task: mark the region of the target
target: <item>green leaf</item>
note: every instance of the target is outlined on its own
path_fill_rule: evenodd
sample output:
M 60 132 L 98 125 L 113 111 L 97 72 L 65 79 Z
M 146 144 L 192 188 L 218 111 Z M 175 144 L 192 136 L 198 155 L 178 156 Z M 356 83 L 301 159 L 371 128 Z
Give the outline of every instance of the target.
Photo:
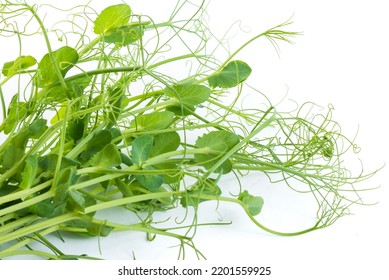
M 172 98 L 177 99 L 179 103 L 189 107 L 197 105 L 202 103 L 206 101 L 210 96 L 211 92 L 210 88 L 202 85 L 192 84 L 177 84 L 170 87 L 166 87 L 164 90 L 164 94 Z
M 119 190 L 123 195 L 125 197 L 130 197 L 134 195 L 132 191 L 131 185 L 135 182 L 134 180 L 129 183 L 121 178 L 117 178 L 113 181 L 115 181 L 115 184 Z
M 52 56 L 54 61 L 52 61 L 50 54 L 45 54 L 41 60 L 38 65 L 38 75 L 37 82 L 40 87 L 44 87 L 52 84 L 60 80 L 58 76 L 57 77 L 56 67 L 59 67 L 62 77 L 64 77 L 69 70 L 77 63 L 79 57 L 76 50 L 68 46 L 64 46 L 57 50 L 52 52 Z
M 137 131 L 146 131 L 159 130 L 167 128 L 173 121 L 175 116 L 173 112 L 168 111 L 165 111 L 161 112 L 154 112 L 149 114 L 145 114 L 136 116 L 134 120 L 131 123 L 131 127 L 135 127 Z
M 109 143 L 111 144 L 106 145 L 102 150 L 96 153 L 96 154 L 92 159 L 92 161 L 93 165 L 102 168 L 111 168 L 117 166 L 121 164 L 121 157 L 120 153 L 117 148 L 113 143 Z
M 31 188 L 36 177 L 38 169 L 38 160 L 36 156 L 34 155 L 30 155 L 26 158 L 24 170 L 21 175 L 22 176 L 22 180 L 20 184 L 20 188 L 23 189 L 27 189 Z
M 79 78 L 75 80 L 65 82 L 67 89 L 66 91 L 61 85 L 52 86 L 48 88 L 46 93 L 45 94 L 45 98 L 50 100 L 51 99 L 52 99 L 57 102 L 65 102 L 69 95 L 74 98 L 81 97 L 86 87 L 90 84 L 91 80 L 91 76 L 86 76 Z
M 230 132 L 224 131 L 212 131 L 198 138 L 195 144 L 196 148 L 208 148 L 209 152 L 202 154 L 195 154 L 194 156 L 196 161 L 207 169 L 211 169 L 220 159 L 225 153 L 237 144 L 238 144 L 240 140 L 238 136 Z M 232 170 L 232 165 L 228 158 L 215 171 L 217 173 L 221 173 L 226 174 Z
M 132 146 L 131 154 L 133 162 L 138 165 L 141 166 L 149 157 L 153 148 L 154 142 L 154 138 L 149 135 L 143 135 L 138 137 L 133 141 Z M 154 174 L 146 172 L 149 171 L 155 170 L 155 168 L 151 166 L 141 167 L 145 174 L 135 174 L 134 176 L 137 181 L 144 187 L 149 190 L 154 190 L 159 188 L 163 183 L 163 175 L 159 174 Z
M 38 119 L 34 121 L 31 124 L 28 129 L 29 133 L 29 137 L 35 139 L 39 139 L 39 138 L 46 130 L 48 128 L 46 124 L 47 122 L 47 120 L 43 119 Z
M 179 146 L 181 142 L 179 134 L 174 131 L 172 132 L 161 133 L 154 136 L 154 145 L 149 156 L 152 157 L 165 153 L 175 151 Z
M 232 61 L 227 64 L 220 72 L 216 73 L 210 77 L 209 77 L 208 81 L 209 85 L 213 88 L 217 87 L 226 88 L 231 88 L 236 86 L 246 80 L 250 75 L 252 71 L 248 64 L 242 61 L 236 60 L 237 61 Z
M 116 44 L 118 46 L 126 46 L 135 42 L 139 40 L 143 35 L 144 34 L 143 27 L 139 26 L 122 26 L 124 27 L 119 27 L 111 31 L 109 35 L 104 36 L 104 42 Z
M 40 217 L 49 218 L 54 216 L 58 213 L 58 209 L 55 213 L 55 208 L 51 201 L 51 199 L 48 199 L 32 205 L 28 207 L 29 211 L 39 216 Z
M 258 196 L 254 196 L 250 194 L 249 194 L 247 190 L 244 190 L 238 197 L 238 198 L 245 206 L 248 210 L 250 214 L 254 216 L 259 214 L 261 212 L 264 202 L 263 198 Z
M 86 203 L 85 199 L 79 192 L 75 191 L 69 191 L 68 194 L 67 205 L 67 209 L 71 211 L 79 212 L 83 212 L 85 208 Z
M 108 92 L 108 102 L 110 106 L 110 110 L 109 110 L 107 115 L 109 120 L 109 125 L 107 126 L 111 127 L 117 123 L 118 116 L 119 117 L 122 110 L 122 107 L 124 96 L 125 91 L 120 87 L 115 87 L 117 88 L 110 89 Z
M 125 154 L 120 152 L 121 160 L 122 163 L 128 166 L 134 165 L 133 164 L 133 163 L 129 156 Z
M 51 177 L 55 175 L 54 174 L 56 166 L 58 159 L 58 155 L 56 154 L 48 154 L 39 159 L 38 163 L 39 169 L 39 173 L 42 172 L 46 172 L 47 177 Z M 79 162 L 72 159 L 66 157 L 62 157 L 61 160 L 61 164 L 60 169 L 64 169 L 68 167 L 79 167 L 80 163 Z
M 112 141 L 112 134 L 107 130 L 101 130 L 96 133 L 88 143 L 85 150 L 81 153 L 81 159 L 85 161 L 89 161 L 96 153 L 100 151 L 107 145 Z
M 329 160 L 333 157 L 334 153 L 335 150 L 333 141 L 330 138 L 324 137 L 324 142 L 322 148 L 322 155 L 328 160 Z
M 12 138 L 8 146 L 6 147 L 2 156 L 2 161 L 3 169 L 7 170 L 10 169 L 22 159 L 25 154 L 25 150 L 27 145 L 28 139 L 28 131 L 19 134 Z
M 175 115 L 180 116 L 187 116 L 193 114 L 193 113 L 196 109 L 195 106 L 187 105 L 187 103 L 184 107 L 184 104 L 179 104 L 175 105 L 171 105 L 166 108 L 166 110 L 173 112 Z
M 112 140 L 114 144 L 118 145 L 122 140 L 122 136 L 123 136 L 121 131 L 119 131 L 121 130 L 115 127 L 111 127 L 110 129 L 109 127 L 109 132 L 110 132 L 112 136 Z
M 79 118 L 69 121 L 68 122 L 68 126 L 67 131 L 68 135 L 72 138 L 75 143 L 79 141 L 79 140 L 83 138 L 84 134 L 85 122 L 85 117 L 81 118 Z
M 196 207 L 202 202 L 207 201 L 206 199 L 201 199 L 200 196 L 201 194 L 214 196 L 217 197 L 221 195 L 221 190 L 217 185 L 215 180 L 213 179 L 208 178 L 204 181 L 198 181 L 188 190 L 186 195 L 183 195 L 183 196 L 180 201 L 182 206 L 185 207 L 191 206 Z
M 108 7 L 101 12 L 98 16 L 94 22 L 94 30 L 93 28 L 94 33 L 99 35 L 108 33 L 111 30 L 125 25 L 129 22 L 131 14 L 131 9 L 129 5 L 125 4 L 119 4 Z
M 36 64 L 37 62 L 35 58 L 31 56 L 21 56 L 16 59 L 16 60 L 4 63 L 2 73 L 5 76 L 11 76 L 17 73 L 21 70 L 27 69 L 28 68 Z
M 77 169 L 73 167 L 68 167 L 60 170 L 56 181 L 55 190 L 55 194 L 53 198 L 53 202 L 54 206 L 56 206 L 65 203 L 67 199 L 69 187 L 76 181 L 77 175 Z
M 68 111 L 68 102 L 66 101 L 64 102 L 63 102 L 60 108 L 59 108 L 54 116 L 50 121 L 51 124 L 54 124 L 64 119 L 65 119 L 66 115 Z
M 113 229 L 112 227 L 101 224 L 91 223 L 86 223 L 85 229 L 86 228 L 88 232 L 88 233 L 94 236 L 96 236 L 107 237 Z
M 176 164 L 175 163 L 165 162 L 166 163 L 157 164 L 153 165 L 153 167 L 159 170 L 163 173 L 163 183 L 168 184 L 174 184 L 179 182 L 183 179 L 184 175 L 181 168 Z
M 160 174 L 146 174 L 147 170 L 155 170 L 153 167 L 149 166 L 145 167 L 147 168 L 141 169 L 145 171 L 145 174 L 138 174 L 134 175 L 135 179 L 143 186 L 147 189 L 151 191 L 155 190 L 159 188 L 160 188 L 163 183 L 163 176 Z
M 19 123 L 19 120 L 21 120 L 26 116 L 28 112 L 26 103 L 24 102 L 19 102 L 18 99 L 19 98 L 17 94 L 12 97 L 12 98 L 9 105 L 7 118 L 6 118 L 1 126 L 0 131 L 3 130 L 5 134 L 9 134 Z
M 135 164 L 140 165 L 147 159 L 148 159 L 153 147 L 154 140 L 152 136 L 148 135 L 143 135 L 139 137 L 138 137 L 134 140 L 132 144 L 132 148 L 131 152 L 132 160 Z

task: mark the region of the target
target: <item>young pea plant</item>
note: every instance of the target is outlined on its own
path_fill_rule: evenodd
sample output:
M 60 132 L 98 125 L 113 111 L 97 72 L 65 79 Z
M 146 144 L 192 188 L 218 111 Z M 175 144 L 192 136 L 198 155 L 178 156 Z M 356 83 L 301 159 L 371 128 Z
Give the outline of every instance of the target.
M 179 1 L 166 22 L 156 22 L 148 16 L 138 15 L 125 3 L 110 6 L 97 13 L 90 4 L 78 6 L 66 12 L 72 14 L 50 28 L 42 18 L 41 7 L 6 0 L 0 7 L 0 29 L 3 42 L 17 40 L 20 54 L 3 64 L 0 83 L 2 122 L 0 128 L 3 138 L 0 148 L 0 258 L 16 255 L 33 255 L 48 259 L 94 258 L 63 251 L 54 244 L 64 239 L 63 232 L 75 235 L 105 237 L 116 231 L 137 231 L 146 233 L 150 241 L 159 235 L 175 238 L 180 246 L 179 258 L 185 257 L 185 248 L 192 248 L 199 258 L 204 257 L 194 243 L 195 232 L 201 224 L 196 217 L 205 201 L 238 204 L 257 227 L 271 233 L 286 236 L 298 235 L 328 226 L 347 213 L 350 205 L 363 203 L 354 184 L 369 178 L 375 173 L 352 175 L 342 159 L 356 148 L 355 144 L 341 133 L 340 126 L 332 118 L 332 108 L 325 114 L 315 114 L 317 106 L 308 102 L 294 112 L 279 112 L 263 94 L 257 97 L 265 99 L 259 107 L 241 108 L 242 95 L 252 71 L 249 64 L 235 58 L 248 45 L 261 38 L 267 39 L 276 46 L 278 42 L 288 42 L 298 33 L 285 30 L 292 22 L 286 22 L 257 35 L 220 63 L 208 46 L 210 33 L 202 18 L 205 10 L 203 1 L 195 10 L 192 16 L 182 20 L 180 12 L 187 6 L 194 7 L 188 1 Z M 271 229 L 260 223 L 258 216 L 264 206 L 264 199 L 254 194 L 240 182 L 242 177 L 259 172 L 265 174 L 271 183 L 281 183 L 298 192 L 311 194 L 317 205 L 316 222 L 308 228 L 290 232 Z M 186 218 L 181 224 L 164 226 L 152 220 L 158 212 L 167 212 L 182 208 Z M 99 214 L 110 208 L 121 208 L 128 212 L 133 222 L 116 222 Z M 238 186 L 234 195 L 223 190 L 222 180 L 225 176 L 234 176 Z M 24 45 L 31 37 L 46 52 L 40 55 L 28 54 Z M 43 243 L 45 249 L 37 249 L 36 243 Z M 183 77 L 182 70 L 170 71 L 181 67 L 187 72 Z

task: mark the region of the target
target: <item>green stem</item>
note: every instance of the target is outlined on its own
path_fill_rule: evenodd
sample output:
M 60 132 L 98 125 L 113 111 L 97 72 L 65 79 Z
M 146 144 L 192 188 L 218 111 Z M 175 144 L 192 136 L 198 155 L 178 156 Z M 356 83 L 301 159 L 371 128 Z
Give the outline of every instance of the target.
M 163 65 L 178 61 L 185 59 L 192 58 L 205 58 L 208 56 L 204 55 L 199 55 L 192 53 L 189 54 L 178 56 L 161 61 L 151 65 L 147 67 L 150 70 L 158 67 Z
M 169 152 L 158 155 L 152 158 L 150 158 L 143 163 L 144 166 L 150 166 L 162 163 L 165 160 L 176 156 L 183 155 L 187 155 L 192 154 L 190 155 L 201 154 L 213 154 L 211 153 L 220 154 L 216 151 L 211 150 L 207 147 L 203 148 L 189 149 Z
M 66 128 L 68 121 L 69 113 L 71 106 L 71 100 L 67 100 L 69 101 L 66 104 L 66 111 L 65 116 L 62 123 L 60 134 L 59 143 L 58 156 L 55 168 L 52 187 L 53 192 L 57 191 L 56 190 L 57 185 L 62 162 L 66 137 Z
M 101 41 L 102 37 L 103 36 L 99 36 L 97 37 L 88 44 L 79 52 L 79 56 L 80 58 L 84 56 L 86 54 L 93 49 L 94 45 L 95 46 Z
M 178 103 L 179 103 L 179 101 L 175 99 L 171 99 L 163 102 L 160 102 L 150 105 L 144 107 L 136 110 L 132 110 L 129 112 L 124 112 L 121 117 L 120 119 L 124 119 L 135 115 L 138 114 L 143 113 L 149 110 L 160 108 L 160 109 L 175 105 Z
M 75 159 L 86 147 L 88 142 L 92 140 L 92 139 L 96 134 L 97 133 L 104 129 L 107 125 L 107 123 L 106 122 L 102 122 L 98 127 L 95 127 L 92 133 L 90 133 L 86 136 L 74 147 L 72 149 L 69 153 L 66 154 L 66 158 L 67 157 L 71 159 Z
M 18 255 L 19 254 L 14 254 L 14 252 L 27 252 L 24 250 L 17 250 L 20 248 L 27 245 L 32 242 L 36 240 L 30 237 L 29 237 L 21 239 L 22 240 L 10 246 L 0 252 L 0 258 L 1 258 L 14 255 Z M 43 230 L 38 233 L 42 236 L 43 236 L 47 235 L 60 229 L 58 225 L 48 228 Z M 36 250 L 32 251 L 33 252 Z
M 133 72 L 143 69 L 139 66 L 125 66 L 127 67 L 122 67 L 104 68 L 87 71 L 77 74 L 68 77 L 63 80 L 66 82 L 68 82 L 76 80 L 81 78 L 90 77 L 103 74 L 116 73 L 129 72 Z M 58 86 L 58 83 L 53 83 L 48 89 L 49 89 L 55 86 Z
M 20 190 L 16 192 L 14 192 L 5 196 L 0 196 L 0 205 L 2 205 L 8 202 L 27 197 L 42 190 L 52 185 L 52 179 L 41 184 L 29 189 L 24 190 Z
M 1 81 L 0 82 L 0 88 L 11 79 L 14 75 L 9 76 L 5 77 L 6 78 Z M 4 98 L 4 96 L 1 97 Z
M 48 228 L 59 225 L 70 220 L 77 218 L 77 214 L 73 213 L 67 213 L 60 216 L 53 218 L 41 221 L 19 229 L 8 234 L 4 236 L 0 236 L 0 244 L 2 244 L 31 234 L 42 230 Z
M 34 221 L 39 217 L 35 215 L 31 215 L 21 218 L 18 219 L 14 221 L 1 226 L 0 229 L 0 235 L 5 234 L 8 232 L 12 231 L 22 226 Z
M 136 129 L 130 128 L 132 129 L 127 129 L 122 131 L 122 135 L 124 136 L 144 134 L 152 134 L 156 135 L 162 133 L 170 132 L 174 132 L 186 130 L 192 130 L 206 128 L 213 128 L 215 124 L 208 123 L 204 123 L 206 124 L 190 125 L 183 127 L 176 127 L 163 129 L 146 131 L 136 131 Z M 121 136 L 119 137 L 114 139 L 113 142 L 115 142 L 115 140 L 120 140 Z
M 0 82 L 0 96 L 2 109 L 3 113 L 2 112 L 3 116 L 3 121 L 5 121 L 7 116 L 7 110 L 5 101 L 4 96 L 2 89 L 3 84 L 7 82 L 8 81 L 10 77 L 6 77 L 3 81 Z
M 191 240 L 188 237 L 168 232 L 169 231 L 162 230 L 141 224 L 125 225 L 98 219 L 94 218 L 89 218 L 88 216 L 84 216 L 85 220 L 89 221 L 96 224 L 99 224 L 111 227 L 116 231 L 132 231 L 145 232 L 151 234 L 162 235 L 179 239 L 186 239 Z
M 300 172 L 299 169 L 294 169 L 289 166 L 278 163 L 269 162 L 265 161 L 262 161 L 258 159 L 250 159 L 246 158 L 244 159 L 248 162 L 246 163 L 256 164 L 254 165 L 250 165 L 234 164 L 233 167 L 235 170 L 258 171 L 279 171 L 290 174 L 295 175 L 301 178 L 308 179 L 306 178 L 322 179 L 323 175 L 305 172 L 309 169 L 305 167 L 303 171 L 306 171 L 304 172 Z
M 282 232 L 270 229 L 263 225 L 255 219 L 255 217 L 251 214 L 249 210 L 243 202 L 238 199 L 234 198 L 224 197 L 219 197 L 211 195 L 203 194 L 194 194 L 193 197 L 200 200 L 201 199 L 207 200 L 222 201 L 230 203 L 234 203 L 240 205 L 244 210 L 251 221 L 257 226 L 263 230 L 272 234 L 282 236 L 295 236 L 304 234 L 319 229 L 318 225 L 320 221 L 317 223 L 312 227 L 301 231 L 293 232 Z
M 51 46 L 50 40 L 47 33 L 46 28 L 38 15 L 34 10 L 33 8 L 28 6 L 28 10 L 32 13 L 34 17 L 37 21 L 40 27 L 45 40 L 48 51 L 48 54 L 52 63 L 59 82 L 64 90 L 65 90 L 68 96 L 69 97 L 68 89 L 60 68 L 53 54 L 53 52 Z
M 15 212 L 20 210 L 38 203 L 52 197 L 54 195 L 53 193 L 49 191 L 40 195 L 24 201 L 22 202 L 17 203 L 6 208 L 0 210 L 0 217 L 7 214 Z
M 183 194 L 184 193 L 180 191 L 177 191 L 173 192 L 151 193 L 140 195 L 139 195 L 132 197 L 127 197 L 121 198 L 106 202 L 104 202 L 87 207 L 84 212 L 86 214 L 95 212 L 103 209 L 107 209 L 115 207 L 138 202 L 147 200 L 165 198 L 173 196 L 179 196 Z
M 21 256 L 26 255 L 37 256 L 43 258 L 43 259 L 56 260 L 58 259 L 58 256 L 51 253 L 35 250 L 11 250 L 13 251 L 5 252 L 0 252 L 0 258 L 3 258 L 15 256 Z

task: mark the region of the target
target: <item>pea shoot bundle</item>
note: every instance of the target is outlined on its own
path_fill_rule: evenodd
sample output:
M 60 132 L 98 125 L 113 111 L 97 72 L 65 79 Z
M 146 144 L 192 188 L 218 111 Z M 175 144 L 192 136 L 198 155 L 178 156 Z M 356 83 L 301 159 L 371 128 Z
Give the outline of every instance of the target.
M 260 100 L 257 107 L 241 108 L 242 93 L 249 88 L 246 84 L 252 73 L 249 64 L 237 58 L 246 46 L 264 38 L 276 46 L 278 42 L 286 42 L 299 33 L 287 31 L 288 21 L 255 36 L 221 62 L 207 46 L 210 33 L 203 21 L 204 3 L 200 4 L 187 20 L 176 19 L 184 6 L 193 4 L 180 0 L 167 22 L 156 22 L 148 16 L 135 14 L 127 3 L 112 5 L 98 13 L 90 6 L 78 6 L 66 12 L 64 20 L 51 27 L 46 26 L 37 6 L 6 0 L 0 7 L 0 30 L 3 43 L 17 38 L 20 54 L 3 65 L 0 81 L 0 92 L 2 111 L 0 157 L 0 258 L 16 255 L 33 255 L 49 259 L 90 258 L 59 250 L 48 237 L 55 235 L 60 241 L 64 232 L 91 237 L 105 237 L 116 231 L 141 231 L 152 241 L 158 235 L 177 239 L 181 258 L 186 247 L 192 248 L 202 258 L 194 243 L 195 233 L 199 225 L 196 216 L 202 205 L 209 202 L 238 204 L 254 224 L 272 234 L 291 236 L 305 233 L 328 226 L 347 213 L 350 205 L 362 203 L 355 184 L 368 178 L 375 173 L 353 175 L 344 164 L 343 158 L 356 151 L 354 142 L 342 134 L 339 124 L 333 120 L 331 107 L 324 113 L 315 113 L 316 105 L 308 102 L 292 112 L 279 112 L 264 95 L 255 92 Z M 316 221 L 311 227 L 295 232 L 273 230 L 260 223 L 260 214 L 265 200 L 240 183 L 241 177 L 263 173 L 270 179 L 260 185 L 281 183 L 303 195 L 310 194 L 317 205 Z M 154 213 L 171 211 L 178 208 L 188 212 L 185 221 L 175 226 L 166 226 L 153 222 Z M 100 217 L 99 212 L 114 208 L 122 208 L 135 220 L 119 222 Z M 48 52 L 39 57 L 29 53 L 24 45 L 31 36 Z M 237 187 L 235 194 L 223 191 L 222 181 L 227 175 L 235 179 Z M 45 250 L 34 248 L 35 243 L 45 244 Z

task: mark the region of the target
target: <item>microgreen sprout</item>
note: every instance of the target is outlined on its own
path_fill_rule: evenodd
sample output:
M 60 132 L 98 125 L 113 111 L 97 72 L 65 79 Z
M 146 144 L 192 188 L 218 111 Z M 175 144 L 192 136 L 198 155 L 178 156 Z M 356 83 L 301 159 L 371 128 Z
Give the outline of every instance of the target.
M 179 1 L 168 20 L 159 23 L 144 15 L 139 15 L 124 3 L 110 6 L 102 11 L 95 11 L 92 6 L 78 6 L 63 12 L 65 19 L 49 27 L 40 10 L 56 8 L 49 6 L 31 6 L 26 3 L 6 0 L 0 6 L 0 34 L 3 42 L 17 40 L 19 53 L 3 64 L 0 81 L 2 117 L 0 128 L 3 138 L 0 149 L 0 258 L 16 255 L 34 255 L 49 259 L 94 258 L 58 249 L 53 240 L 47 237 L 67 232 L 77 235 L 105 237 L 116 231 L 143 231 L 150 241 L 160 235 L 177 239 L 181 257 L 185 257 L 185 248 L 192 248 L 199 258 L 204 257 L 193 241 L 197 228 L 208 225 L 198 221 L 197 214 L 204 202 L 231 203 L 239 205 L 254 224 L 273 235 L 292 236 L 327 227 L 346 214 L 351 204 L 363 204 L 356 183 L 369 178 L 375 172 L 352 174 L 343 159 L 358 148 L 353 140 L 343 135 L 339 124 L 332 119 L 332 106 L 320 111 L 318 106 L 309 102 L 290 112 L 281 112 L 264 96 L 258 94 L 259 107 L 241 107 L 244 90 L 252 90 L 246 83 L 253 71 L 248 63 L 237 59 L 246 46 L 265 38 L 278 49 L 279 42 L 289 42 L 300 33 L 288 31 L 290 20 L 253 37 L 221 62 L 216 56 L 217 52 L 208 47 L 210 32 L 202 19 L 205 12 L 204 2 L 197 7 L 187 1 Z M 270 179 L 260 184 L 280 183 L 301 194 L 310 194 L 318 206 L 313 215 L 316 220 L 310 227 L 294 231 L 286 229 L 272 229 L 261 223 L 261 212 L 266 206 L 266 198 L 255 194 L 240 181 L 245 175 L 255 176 L 260 172 Z M 153 218 L 158 212 L 168 212 L 177 208 L 185 210 L 185 219 L 176 224 L 155 222 Z M 136 220 L 119 222 L 99 216 L 105 209 L 125 209 Z M 227 175 L 235 178 L 237 187 L 233 193 L 224 190 L 222 182 Z M 26 44 L 32 38 L 44 53 L 29 53 Z M 193 15 L 184 20 L 179 17 L 185 6 L 195 7 Z M 35 243 L 42 243 L 47 250 L 34 248 Z

